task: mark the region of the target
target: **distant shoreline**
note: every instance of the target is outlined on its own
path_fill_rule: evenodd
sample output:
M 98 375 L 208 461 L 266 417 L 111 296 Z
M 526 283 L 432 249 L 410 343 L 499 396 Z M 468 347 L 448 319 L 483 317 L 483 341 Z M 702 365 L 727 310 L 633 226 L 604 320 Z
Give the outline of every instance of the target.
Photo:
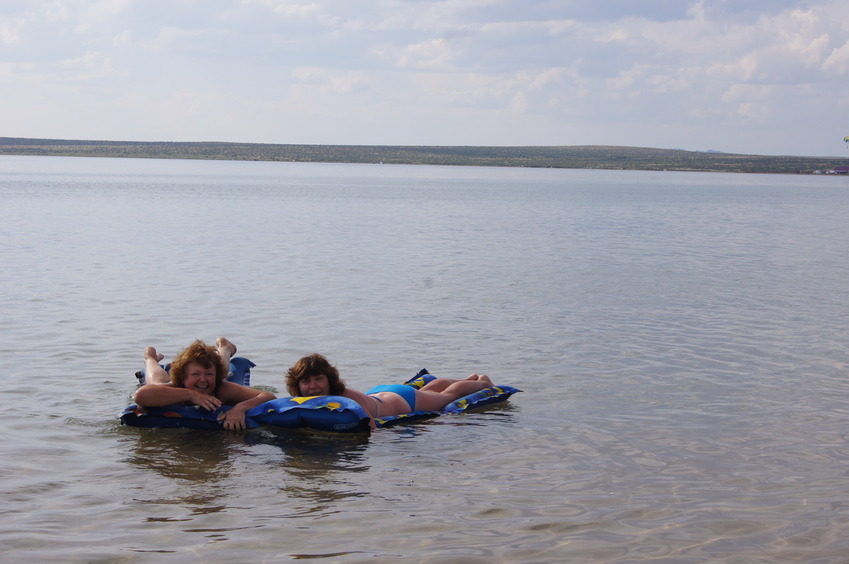
M 616 146 L 407 146 L 279 144 L 200 142 L 151 142 L 62 140 L 0 137 L 0 155 L 22 155 L 139 158 L 313 162 L 333 163 L 416 164 L 455 166 L 477 166 L 630 170 L 724 172 L 788 174 L 811 174 L 849 166 L 849 158 L 744 155 L 740 154 Z

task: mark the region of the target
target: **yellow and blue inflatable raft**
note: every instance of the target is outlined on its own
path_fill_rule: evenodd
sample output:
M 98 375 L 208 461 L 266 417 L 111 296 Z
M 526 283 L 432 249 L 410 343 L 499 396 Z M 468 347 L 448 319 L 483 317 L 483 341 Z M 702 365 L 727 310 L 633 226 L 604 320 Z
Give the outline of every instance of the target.
M 278 398 L 255 407 L 246 413 L 246 423 L 249 429 L 265 425 L 286 428 L 305 428 L 320 431 L 340 433 L 369 433 L 369 417 L 357 402 L 343 396 L 315 396 Z M 144 408 L 136 405 L 129 405 L 120 415 L 121 424 L 135 427 L 158 428 L 186 428 L 219 430 L 223 428 L 217 416 L 230 407 L 225 406 L 213 412 L 196 406 L 176 404 L 168 406 Z M 493 386 L 456 400 L 440 411 L 418 411 L 401 415 L 375 419 L 376 426 L 380 428 L 432 418 L 451 413 L 459 413 L 507 401 L 509 397 L 521 390 L 508 386 Z M 246 386 L 250 384 L 250 368 L 255 366 L 251 361 L 238 357 L 231 360 L 229 380 Z M 423 369 L 404 384 L 418 389 L 437 377 Z M 137 372 L 138 381 L 144 382 L 144 372 Z

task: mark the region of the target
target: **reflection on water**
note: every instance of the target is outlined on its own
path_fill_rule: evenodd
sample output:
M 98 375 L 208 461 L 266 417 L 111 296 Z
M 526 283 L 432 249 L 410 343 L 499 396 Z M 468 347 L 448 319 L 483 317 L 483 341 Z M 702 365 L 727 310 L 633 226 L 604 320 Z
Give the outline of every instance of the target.
M 0 157 L 0 351 L 17 363 L 2 374 L 3 407 L 0 413 L 0 550 L 3 562 L 110 562 L 172 557 L 172 561 L 280 561 L 314 558 L 330 562 L 810 562 L 843 564 L 849 551 L 849 379 L 849 221 L 847 178 L 539 170 L 30 158 Z M 443 376 L 461 377 L 473 370 L 525 390 L 502 408 L 380 430 L 366 439 L 268 430 L 228 433 L 120 428 L 115 418 L 133 389 L 144 345 L 162 345 L 167 355 L 196 337 L 230 336 L 256 364 L 253 383 L 282 389 L 282 375 L 294 359 L 317 350 L 332 359 L 356 389 L 404 380 L 424 365 Z
M 156 497 L 146 498 L 149 494 L 163 491 L 159 484 L 154 488 L 143 488 L 136 501 L 153 506 L 162 505 L 172 505 L 189 509 L 191 515 L 200 515 L 226 510 L 226 504 L 222 501 L 227 498 L 226 486 L 231 479 L 233 468 L 232 459 L 240 453 L 234 447 L 237 435 L 212 432 L 201 432 L 180 429 L 167 432 L 140 429 L 131 435 L 127 434 L 126 444 L 128 448 L 127 463 L 140 469 L 149 471 L 174 482 L 178 493 L 168 498 Z M 159 478 L 142 471 L 138 476 L 142 485 L 148 482 L 154 482 Z M 149 516 L 149 521 L 174 521 L 171 517 Z
M 127 462 L 156 472 L 169 479 L 203 483 L 214 485 L 224 479 L 232 470 L 231 458 L 235 454 L 232 448 L 235 434 L 228 435 L 216 432 L 200 432 L 189 430 L 175 430 L 171 432 L 162 432 L 162 430 L 139 431 L 133 439 L 132 451 L 127 458 Z
M 368 448 L 368 435 L 341 436 L 296 430 L 277 430 L 268 427 L 240 433 L 201 432 L 181 429 L 156 430 L 134 429 L 124 431 L 125 441 L 131 449 L 126 462 L 143 470 L 150 471 L 173 482 L 175 494 L 166 498 L 138 498 L 139 503 L 172 505 L 190 508 L 191 516 L 226 511 L 234 489 L 266 479 L 273 479 L 264 486 L 274 485 L 291 509 L 285 516 L 322 515 L 330 511 L 340 500 L 368 495 L 366 490 L 359 489 L 346 477 L 353 473 L 367 472 L 369 468 L 366 452 Z M 261 461 L 259 472 L 251 476 L 241 475 L 240 464 L 247 457 L 258 457 Z M 150 517 L 149 520 L 172 521 L 171 517 Z M 142 491 L 163 491 L 161 482 L 156 488 Z M 141 473 L 140 481 L 152 480 Z
M 128 440 L 133 442 L 132 455 L 127 458 L 127 462 L 154 470 L 169 478 L 203 482 L 215 482 L 229 475 L 232 470 L 233 461 L 249 453 L 251 447 L 265 446 L 279 449 L 283 456 L 279 461 L 285 471 L 329 472 L 338 470 L 363 471 L 369 469 L 364 464 L 363 454 L 368 445 L 368 434 L 338 435 L 295 429 L 276 429 L 270 426 L 238 433 L 232 432 L 200 431 L 185 429 L 121 429 Z
M 350 479 L 351 474 L 368 472 L 370 468 L 366 454 L 368 449 L 368 439 L 367 435 L 339 436 L 306 431 L 269 429 L 262 429 L 257 435 L 263 443 L 281 450 L 283 456 L 279 464 L 287 478 L 280 487 L 278 495 L 285 500 L 289 510 L 284 517 L 319 517 L 338 511 L 338 504 L 344 500 L 368 496 L 368 490 Z

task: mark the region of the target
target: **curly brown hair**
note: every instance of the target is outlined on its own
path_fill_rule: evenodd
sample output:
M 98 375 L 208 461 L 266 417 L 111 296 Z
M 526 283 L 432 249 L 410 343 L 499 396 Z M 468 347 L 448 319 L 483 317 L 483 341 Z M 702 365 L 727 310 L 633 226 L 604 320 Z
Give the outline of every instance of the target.
M 171 365 L 170 372 L 170 376 L 173 386 L 182 388 L 184 386 L 187 368 L 190 363 L 195 362 L 199 364 L 204 368 L 214 367 L 216 375 L 215 380 L 215 387 L 216 391 L 221 382 L 227 377 L 229 367 L 225 366 L 223 361 L 215 347 L 207 345 L 202 340 L 197 340 L 181 352 L 174 360 Z
M 288 393 L 292 396 L 300 396 L 299 382 L 307 377 L 323 374 L 327 377 L 329 385 L 329 395 L 341 395 L 345 390 L 345 382 L 340 378 L 338 370 L 322 355 L 315 353 L 298 360 L 287 372 L 285 380 Z

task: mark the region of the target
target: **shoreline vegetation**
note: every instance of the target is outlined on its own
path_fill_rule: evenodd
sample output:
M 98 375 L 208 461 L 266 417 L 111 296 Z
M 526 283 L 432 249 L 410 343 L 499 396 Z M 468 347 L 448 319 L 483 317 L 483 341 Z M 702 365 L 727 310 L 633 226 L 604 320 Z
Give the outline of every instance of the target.
M 0 155 L 19 155 L 137 158 L 270 161 L 333 163 L 394 164 L 558 168 L 629 170 L 801 174 L 827 173 L 837 167 L 849 167 L 849 158 L 825 157 L 769 156 L 618 146 L 403 146 L 283 144 L 205 142 L 153 142 L 62 140 L 0 137 Z

